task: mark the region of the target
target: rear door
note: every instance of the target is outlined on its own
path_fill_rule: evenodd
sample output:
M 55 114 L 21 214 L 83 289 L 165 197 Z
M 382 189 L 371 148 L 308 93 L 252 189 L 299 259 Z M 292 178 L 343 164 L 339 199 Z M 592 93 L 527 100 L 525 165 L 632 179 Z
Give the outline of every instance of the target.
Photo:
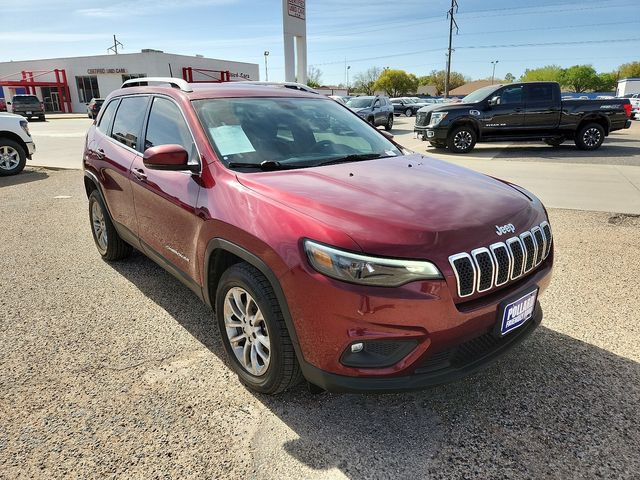
M 497 90 L 492 97 L 496 103 L 488 108 L 487 113 L 488 117 L 484 126 L 484 135 L 505 135 L 521 133 L 524 127 L 524 96 L 523 85 L 510 85 Z
M 113 220 L 117 223 L 116 228 L 125 227 L 128 231 L 128 237 L 136 237 L 138 229 L 134 207 L 132 190 L 129 178 L 131 167 L 136 154 L 136 144 L 141 132 L 145 112 L 149 100 L 149 96 L 130 96 L 117 100 L 111 101 L 101 118 L 97 128 L 100 133 L 96 135 L 96 141 L 93 147 L 96 157 L 96 167 L 102 183 L 104 195 Z M 109 122 L 112 116 L 114 121 Z
M 559 91 L 557 87 L 549 83 L 533 83 L 524 85 L 525 99 L 525 126 L 527 131 L 534 132 L 540 131 L 541 132 L 552 130 L 558 127 L 560 116 L 560 106 Z
M 190 171 L 171 171 L 148 169 L 143 162 L 143 152 L 150 147 L 167 144 L 177 144 L 183 146 L 189 153 L 189 163 L 199 164 L 200 157 L 190 130 L 184 116 L 176 103 L 168 97 L 156 96 L 152 101 L 140 150 L 133 161 L 131 181 L 133 186 L 135 207 L 139 226 L 139 236 L 143 248 L 153 259 L 167 261 L 185 280 L 194 281 L 197 277 L 196 249 L 198 233 L 203 221 L 196 215 L 195 208 L 198 195 L 200 190 L 199 175 Z

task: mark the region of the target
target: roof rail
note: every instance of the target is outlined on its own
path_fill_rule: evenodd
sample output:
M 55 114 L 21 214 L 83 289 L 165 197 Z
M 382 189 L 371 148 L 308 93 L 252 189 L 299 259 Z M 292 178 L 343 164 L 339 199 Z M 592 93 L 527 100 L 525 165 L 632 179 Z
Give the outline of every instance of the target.
M 140 86 L 144 84 L 155 83 L 162 83 L 169 84 L 171 87 L 180 89 L 181 91 L 188 92 L 193 92 L 191 85 L 183 79 L 168 77 L 138 77 L 140 78 L 135 78 L 125 81 L 120 88 L 124 88 L 136 86 Z
M 233 83 L 238 83 L 256 85 L 276 87 L 293 89 L 316 94 L 320 94 L 318 91 L 306 85 L 300 83 L 294 82 L 278 82 L 256 81 L 252 81 L 239 81 Z

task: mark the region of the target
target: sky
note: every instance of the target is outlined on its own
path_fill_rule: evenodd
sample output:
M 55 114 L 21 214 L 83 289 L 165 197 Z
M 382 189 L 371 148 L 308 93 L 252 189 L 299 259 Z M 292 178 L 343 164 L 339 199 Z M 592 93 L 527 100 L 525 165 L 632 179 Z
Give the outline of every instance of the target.
M 3 14 L 3 28 L 0 32 L 0 61 L 106 54 L 114 33 L 124 45 L 123 53 L 135 53 L 146 47 L 166 52 L 257 63 L 264 81 L 264 51 L 269 50 L 269 81 L 284 80 L 281 0 L 83 0 L 0 0 L 0 10 Z M 459 7 L 456 19 L 460 30 L 453 38 L 452 69 L 475 79 L 488 78 L 492 73 L 492 61 L 496 61 L 496 79 L 511 73 L 517 78 L 527 69 L 554 63 L 566 67 L 580 63 L 592 64 L 598 71 L 612 71 L 623 62 L 640 61 L 640 11 L 637 0 L 457 0 Z M 350 66 L 350 83 L 356 74 L 373 66 L 399 68 L 420 76 L 445 67 L 449 25 L 446 15 L 451 0 L 307 0 L 307 26 L 308 64 L 321 70 L 323 84 L 346 83 L 346 65 Z

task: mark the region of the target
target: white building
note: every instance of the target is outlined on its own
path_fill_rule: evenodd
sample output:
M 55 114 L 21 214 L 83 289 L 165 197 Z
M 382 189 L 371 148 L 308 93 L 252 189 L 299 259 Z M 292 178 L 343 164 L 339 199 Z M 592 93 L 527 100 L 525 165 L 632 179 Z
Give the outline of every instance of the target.
M 141 77 L 177 77 L 196 82 L 213 81 L 259 80 L 259 65 L 255 64 L 208 58 L 197 56 L 174 55 L 155 50 L 143 50 L 139 53 L 62 58 L 22 61 L 0 62 L 0 97 L 9 101 L 14 94 L 29 93 L 37 95 L 44 104 L 47 112 L 70 112 L 85 113 L 87 103 L 93 98 L 103 98 L 116 89 L 127 79 Z
M 616 92 L 616 96 L 619 97 L 632 94 L 640 94 L 640 78 L 625 78 L 618 81 Z

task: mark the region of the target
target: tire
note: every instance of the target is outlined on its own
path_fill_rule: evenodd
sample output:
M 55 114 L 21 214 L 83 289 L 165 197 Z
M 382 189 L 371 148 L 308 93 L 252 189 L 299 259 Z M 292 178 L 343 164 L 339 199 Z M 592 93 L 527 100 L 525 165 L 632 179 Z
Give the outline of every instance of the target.
M 393 127 L 394 120 L 394 116 L 393 115 L 389 115 L 387 121 L 385 125 L 385 130 L 387 131 L 391 131 Z
M 270 282 L 255 268 L 244 261 L 233 265 L 223 273 L 216 290 L 216 317 L 222 341 L 232 367 L 242 383 L 250 389 L 261 393 L 273 395 L 284 391 L 300 382 L 302 375 L 280 306 Z M 254 323 L 260 313 L 261 320 Z M 247 310 L 253 315 L 246 315 Z
M 374 127 L 376 127 L 375 120 L 375 118 L 373 117 L 371 117 L 367 119 L 367 122 L 370 124 Z
M 18 143 L 10 139 L 0 138 L 0 176 L 9 176 L 18 174 L 24 169 L 26 162 L 26 153 L 23 147 Z
M 452 130 L 447 138 L 447 148 L 453 153 L 459 153 L 463 154 L 472 151 L 477 141 L 477 136 L 474 129 L 467 125 L 463 125 Z
M 97 248 L 100 254 L 104 260 L 111 261 L 119 260 L 128 257 L 131 253 L 132 247 L 120 238 L 116 230 L 105 207 L 101 197 L 96 189 L 89 195 L 89 216 L 92 235 Z
M 544 142 L 548 145 L 555 147 L 557 147 L 561 145 L 566 140 L 563 136 L 559 138 L 553 138 L 545 139 Z
M 407 108 L 404 113 L 405 117 L 411 117 L 413 114 L 413 112 L 411 108 Z
M 605 136 L 605 130 L 599 123 L 588 123 L 578 130 L 575 140 L 575 143 L 579 150 L 592 151 L 598 149 L 603 143 Z
M 446 149 L 447 147 L 446 143 L 438 142 L 434 141 L 430 141 L 431 146 L 437 149 Z
M 43 122 L 45 121 L 45 116 L 44 114 L 39 116 L 39 120 Z

